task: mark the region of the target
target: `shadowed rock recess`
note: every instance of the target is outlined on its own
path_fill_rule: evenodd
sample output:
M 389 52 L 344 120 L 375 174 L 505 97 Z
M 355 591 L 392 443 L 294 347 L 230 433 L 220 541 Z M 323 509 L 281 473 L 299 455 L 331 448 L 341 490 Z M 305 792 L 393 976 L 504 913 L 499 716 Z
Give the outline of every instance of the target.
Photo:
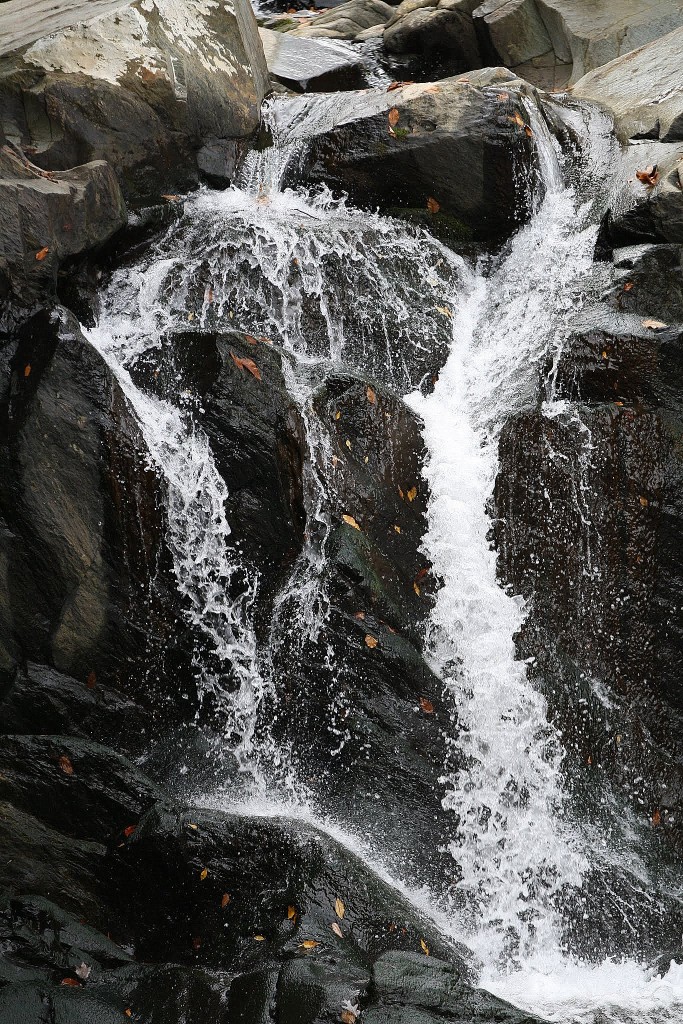
M 673 0 L 352 0 L 339 4 L 233 0 L 8 0 L 0 3 L 0 1024 L 667 1024 L 683 1016 L 683 89 L 683 4 Z

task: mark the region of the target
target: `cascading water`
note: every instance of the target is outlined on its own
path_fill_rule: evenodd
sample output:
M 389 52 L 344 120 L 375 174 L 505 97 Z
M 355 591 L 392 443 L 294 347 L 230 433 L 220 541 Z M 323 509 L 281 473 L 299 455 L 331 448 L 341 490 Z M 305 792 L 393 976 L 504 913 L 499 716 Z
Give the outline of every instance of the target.
M 460 767 L 444 767 L 443 800 L 453 819 L 451 850 L 460 880 L 445 893 L 420 890 L 420 877 L 407 878 L 415 902 L 457 940 L 465 937 L 483 964 L 482 983 L 518 1003 L 561 1021 L 630 1020 L 655 1024 L 674 1019 L 683 1004 L 683 980 L 674 967 L 665 980 L 651 980 L 637 963 L 582 965 L 564 949 L 562 916 L 569 891 L 580 909 L 582 879 L 589 865 L 590 832 L 568 814 L 562 736 L 548 721 L 546 704 L 515 657 L 513 638 L 523 619 L 522 603 L 499 588 L 486 508 L 496 475 L 498 434 L 506 417 L 544 397 L 547 415 L 560 415 L 545 367 L 556 361 L 571 318 L 590 283 L 596 219 L 592 182 L 604 174 L 610 142 L 607 121 L 594 114 L 582 131 L 592 144 L 573 164 L 573 182 L 566 188 L 556 144 L 539 118 L 532 123 L 546 195 L 531 221 L 491 265 L 475 271 L 425 232 L 351 208 L 325 190 L 281 189 L 286 165 L 343 99 L 327 97 L 271 107 L 275 145 L 263 154 L 251 154 L 239 186 L 220 193 L 202 189 L 187 201 L 183 218 L 139 268 L 116 273 L 103 300 L 103 316 L 88 336 L 112 366 L 138 416 L 152 458 L 168 484 L 170 541 L 180 590 L 187 599 L 189 619 L 210 644 L 213 666 L 224 661 L 239 684 L 226 689 L 216 668 L 201 675 L 200 686 L 222 699 L 228 741 L 253 781 L 250 807 L 275 791 L 289 800 L 289 812 L 307 816 L 343 838 L 343 826 L 291 770 L 291 763 L 260 718 L 265 698 L 278 704 L 273 658 L 292 621 L 302 637 L 315 637 L 327 615 L 328 480 L 319 468 L 330 462 L 329 437 L 314 412 L 314 396 L 331 369 L 371 375 L 404 395 L 423 418 L 431 501 L 424 550 L 442 581 L 429 627 L 428 652 L 458 715 L 459 729 L 449 740 Z M 275 601 L 269 644 L 258 645 L 250 613 L 259 589 L 258 574 L 232 545 L 224 508 L 230 484 L 218 474 L 207 438 L 185 408 L 141 392 L 130 373 L 145 352 L 162 346 L 173 331 L 186 327 L 189 318 L 202 329 L 236 328 L 267 337 L 282 348 L 284 377 L 304 423 L 308 456 L 304 472 L 307 543 Z M 435 352 L 450 352 L 431 395 L 420 390 Z M 390 861 L 379 840 L 358 844 L 372 862 Z M 570 107 L 563 115 L 575 124 L 583 115 Z

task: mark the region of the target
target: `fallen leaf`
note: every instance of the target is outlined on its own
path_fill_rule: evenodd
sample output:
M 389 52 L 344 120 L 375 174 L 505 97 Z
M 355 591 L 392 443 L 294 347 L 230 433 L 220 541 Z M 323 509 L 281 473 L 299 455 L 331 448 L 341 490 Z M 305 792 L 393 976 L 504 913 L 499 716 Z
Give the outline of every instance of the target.
M 206 879 L 208 875 L 208 870 L 205 866 L 200 873 L 200 880 L 203 880 L 202 881 Z
M 420 588 L 416 582 L 413 582 L 413 589 L 417 596 L 421 596 L 421 592 Z
M 430 952 L 429 948 L 424 939 L 421 938 L 420 943 L 423 952 L 426 956 L 430 956 Z
M 312 949 L 318 946 L 319 942 L 315 940 L 310 939 L 306 940 L 300 944 L 300 948 L 308 949 Z
M 355 613 L 354 614 L 354 618 L 358 620 L 364 620 L 366 616 L 364 612 L 363 611 L 359 611 Z
M 416 498 L 417 494 L 417 489 L 414 485 L 407 493 L 407 497 L 410 503 Z
M 429 574 L 429 567 L 424 567 L 418 571 L 415 577 L 415 581 L 419 581 Z
M 288 910 L 287 914 L 288 920 L 292 920 L 296 918 L 297 913 L 295 907 L 290 905 L 288 908 Z
M 336 422 L 337 421 L 341 418 L 341 413 L 340 411 L 336 411 L 334 417 Z
M 62 979 L 60 984 L 64 986 L 81 987 L 81 983 L 78 979 L 66 977 Z
M 345 445 L 350 451 L 351 449 L 351 441 L 348 439 L 346 439 L 345 441 Z
M 132 1011 L 130 1008 L 126 1008 L 124 1012 L 127 1017 L 132 1017 Z
M 393 527 L 393 528 L 396 533 L 401 534 L 401 528 L 400 526 L 395 524 Z
M 660 175 L 658 171 L 658 166 L 656 164 L 645 167 L 645 169 L 636 171 L 636 178 L 643 184 L 652 187 L 659 181 Z
M 193 830 L 197 831 L 198 829 L 198 825 L 194 823 L 187 823 L 187 827 Z
M 395 81 L 391 82 L 386 91 L 389 92 L 394 91 L 399 88 L 409 85 L 414 84 L 414 80 L 407 80 L 403 81 Z
M 420 707 L 422 711 L 426 714 L 434 714 L 434 706 L 428 699 L 424 697 L 420 697 L 419 702 Z
M 221 906 L 224 910 L 228 906 L 231 900 L 230 894 L 224 893 L 221 899 Z
M 449 318 L 452 316 L 450 308 L 445 306 L 435 306 L 436 311 Z
M 265 940 L 265 936 L 264 936 L 260 934 L 256 934 L 255 936 L 254 934 L 254 940 L 258 942 L 266 941 Z
M 194 312 L 189 312 L 187 315 L 187 320 L 191 322 L 192 321 L 194 320 L 195 316 Z
M 641 505 L 641 506 L 646 507 L 650 504 L 647 498 L 643 496 L 640 496 L 639 501 Z
M 95 671 L 91 671 L 88 675 L 86 681 L 86 685 L 88 689 L 94 689 L 97 679 Z
M 180 195 L 174 194 L 162 194 L 161 197 L 170 202 L 175 202 L 181 199 Z
M 250 344 L 255 345 L 259 344 L 258 343 L 256 338 L 249 334 L 245 334 L 244 336 L 246 341 Z
M 365 642 L 368 647 L 372 649 L 376 648 L 378 644 L 378 640 L 373 636 L 369 634 L 365 636 Z
M 440 205 L 438 201 L 434 197 L 430 196 L 427 200 L 427 209 L 429 213 L 434 214 L 438 213 L 440 209 Z
M 335 911 L 337 915 L 340 919 L 343 919 L 345 912 L 345 907 L 343 901 L 337 897 L 335 901 Z
M 260 371 L 254 361 L 249 358 L 241 358 L 235 355 L 234 352 L 230 351 L 230 355 L 237 368 L 241 370 L 245 369 L 255 377 L 259 381 L 262 379 Z
M 43 261 L 49 253 L 49 247 L 46 246 L 40 250 L 35 254 L 35 259 L 38 261 Z
M 661 824 L 661 814 L 659 809 L 655 809 L 652 814 L 652 825 L 656 827 Z
M 533 131 L 529 125 L 525 125 L 524 128 L 525 133 L 528 139 L 533 137 Z
M 623 291 L 627 292 L 631 291 L 634 287 L 634 282 L 625 282 Z
M 507 119 L 521 128 L 525 128 L 526 124 L 524 120 L 519 113 L 520 112 L 515 112 L 514 116 L 509 116 Z
M 669 326 L 665 323 L 657 320 L 651 319 L 645 319 L 642 321 L 642 325 L 647 328 L 653 330 L 660 330 L 665 329 Z
M 136 825 L 128 825 L 123 831 L 124 837 L 128 838 L 134 833 L 136 829 Z
M 602 358 L 603 360 L 607 360 L 608 359 L 608 355 L 607 351 L 603 350 L 602 354 Z
M 355 529 L 360 531 L 361 529 L 359 525 L 356 520 L 351 516 L 343 513 L 342 518 L 345 523 Z
M 272 346 L 273 344 L 273 340 L 268 337 L 264 336 L 260 336 L 258 340 L 262 343 L 267 344 Z
M 339 938 L 343 938 L 343 933 L 338 923 L 336 921 L 330 925 L 331 929 Z
M 357 1019 L 357 1015 L 353 1011 L 349 1009 L 343 1009 L 341 1013 L 341 1018 L 342 1024 L 355 1024 Z
M 502 92 L 502 93 L 497 94 L 497 101 L 502 102 L 506 101 L 510 99 L 510 94 L 506 92 Z
M 372 404 L 376 404 L 376 394 L 372 388 L 369 385 L 366 390 L 368 401 Z
M 401 498 L 402 500 L 404 497 L 404 493 L 401 487 L 399 485 L 398 487 L 398 491 L 399 495 Z
M 400 114 L 397 108 L 393 107 L 389 112 L 388 119 L 389 124 L 392 128 L 396 126 L 400 118 Z
M 91 972 L 91 967 L 83 962 L 74 970 L 78 977 L 86 981 Z
M 71 761 L 68 756 L 62 755 L 59 759 L 58 763 L 60 768 L 65 774 L 70 775 L 74 775 L 74 769 Z
M 24 369 L 24 377 L 26 378 L 30 375 L 31 371 L 31 365 L 27 364 Z

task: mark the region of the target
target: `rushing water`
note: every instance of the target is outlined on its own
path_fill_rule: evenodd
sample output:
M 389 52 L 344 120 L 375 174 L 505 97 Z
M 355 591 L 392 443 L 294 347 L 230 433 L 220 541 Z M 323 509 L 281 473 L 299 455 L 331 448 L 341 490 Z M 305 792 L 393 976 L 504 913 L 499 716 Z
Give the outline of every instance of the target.
M 486 507 L 495 480 L 498 433 L 507 417 L 544 396 L 547 415 L 561 415 L 543 370 L 558 357 L 572 316 L 596 284 L 592 258 L 597 222 L 608 188 L 603 169 L 613 161 L 607 119 L 569 107 L 564 114 L 579 136 L 592 138 L 586 150 L 566 158 L 530 107 L 544 194 L 531 220 L 497 259 L 474 269 L 423 231 L 354 209 L 325 190 L 282 189 L 286 165 L 333 113 L 334 98 L 294 103 L 285 117 L 273 108 L 274 148 L 248 160 L 240 186 L 219 193 L 203 189 L 188 199 L 182 220 L 139 266 L 117 272 L 104 296 L 100 323 L 88 335 L 113 368 L 139 418 L 152 461 L 168 481 L 170 547 L 189 619 L 211 650 L 211 671 L 199 664 L 200 686 L 223 704 L 228 741 L 248 784 L 243 806 L 265 814 L 286 807 L 358 849 L 363 847 L 299 779 L 290 759 L 262 722 L 264 702 L 278 705 L 273 660 L 293 621 L 302 639 L 316 637 L 328 612 L 329 481 L 319 468 L 329 462 L 329 438 L 312 409 L 313 396 L 329 370 L 341 367 L 376 377 L 404 396 L 423 418 L 431 501 L 424 550 L 443 582 L 431 618 L 426 650 L 457 710 L 459 731 L 450 738 L 460 766 L 434 781 L 453 820 L 450 848 L 461 878 L 449 896 L 420 887 L 420 877 L 399 880 L 380 841 L 365 844 L 365 858 L 456 939 L 465 938 L 483 964 L 482 983 L 518 1004 L 560 1021 L 632 1021 L 660 1024 L 683 1013 L 683 977 L 677 967 L 659 981 L 634 962 L 583 963 L 568 954 L 562 933 L 568 892 L 578 894 L 593 856 L 590 830 L 568 812 L 562 736 L 548 723 L 546 703 L 515 658 L 513 638 L 524 617 L 522 603 L 499 587 Z M 135 364 L 153 348 L 161 360 L 168 332 L 187 325 L 189 315 L 201 329 L 234 327 L 268 337 L 283 349 L 286 384 L 300 411 L 309 455 L 305 469 L 307 544 L 276 599 L 269 644 L 257 644 L 251 615 L 260 585 L 258 573 L 232 544 L 225 509 L 230 483 L 218 474 L 207 438 L 180 397 L 175 403 L 145 393 L 133 383 Z M 449 353 L 431 395 L 421 392 L 427 354 L 440 348 Z M 219 665 L 230 665 L 231 687 L 225 687 Z

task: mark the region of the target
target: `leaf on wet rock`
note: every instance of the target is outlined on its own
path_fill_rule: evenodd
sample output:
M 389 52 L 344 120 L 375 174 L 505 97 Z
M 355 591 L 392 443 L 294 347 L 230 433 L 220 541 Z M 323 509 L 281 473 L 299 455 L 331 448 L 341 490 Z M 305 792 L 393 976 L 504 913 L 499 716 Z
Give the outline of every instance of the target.
M 297 915 L 296 907 L 289 905 L 287 914 L 288 920 L 295 920 Z
M 420 697 L 419 702 L 420 707 L 422 711 L 426 714 L 430 715 L 434 713 L 434 706 L 428 699 L 424 697 Z
M 24 367 L 24 377 L 26 378 L 30 375 L 31 371 L 31 366 L 32 365 L 28 364 Z
M 502 93 L 498 93 L 496 97 L 499 102 L 503 102 L 509 100 L 511 95 L 507 92 L 500 92 Z
M 38 261 L 43 261 L 49 253 L 49 247 L 46 246 L 41 249 L 35 254 L 35 259 Z
M 230 351 L 230 355 L 236 367 L 240 370 L 245 369 L 259 381 L 262 379 L 261 374 L 259 369 L 253 360 L 249 358 L 243 358 L 236 356 L 234 352 Z
M 652 330 L 662 330 L 668 328 L 668 324 L 657 320 L 650 318 L 642 320 L 642 325 L 646 328 Z
M 414 84 L 414 80 L 407 80 L 403 81 L 392 81 L 387 88 L 386 92 L 392 92 L 401 87 Z
M 434 197 L 430 196 L 427 200 L 427 209 L 431 214 L 435 214 L 439 212 L 440 208 L 440 204 Z
M 319 942 L 315 940 L 310 939 L 306 940 L 300 944 L 300 948 L 308 950 L 316 948 L 319 944 Z
M 636 178 L 643 184 L 649 187 L 653 187 L 659 181 L 660 175 L 658 171 L 658 165 L 654 164 L 648 166 L 642 170 L 636 170 Z
M 450 318 L 452 315 L 450 308 L 445 306 L 436 306 L 435 308 L 437 312 L 446 317 Z
M 419 586 L 416 582 L 413 582 L 413 589 L 417 596 L 421 596 L 421 590 Z
M 366 390 L 367 400 L 372 404 L 376 404 L 376 394 L 372 387 L 368 386 Z
M 130 825 L 123 829 L 123 833 L 124 837 L 128 838 L 134 833 L 136 829 L 136 825 Z
M 639 501 L 641 506 L 646 507 L 650 504 L 647 498 L 643 496 L 639 496 Z
M 350 451 L 351 449 L 351 443 L 350 439 L 346 439 L 345 441 L 345 445 Z
M 423 938 L 421 938 L 420 942 L 421 948 L 423 952 L 426 956 L 430 956 L 430 950 L 427 944 Z
M 355 613 L 354 614 L 354 618 L 361 621 L 365 619 L 365 614 L 363 611 L 359 611 Z
M 343 938 L 343 933 L 338 923 L 336 921 L 330 925 L 331 929 L 339 938 Z
M 399 525 L 395 524 L 393 527 L 394 530 L 397 534 L 401 534 L 401 528 Z
M 177 194 L 162 194 L 161 197 L 169 202 L 176 202 L 180 200 L 181 196 Z
M 354 1013 L 353 1010 L 347 1008 L 342 1010 L 341 1014 L 341 1018 L 342 1024 L 355 1024 L 358 1015 Z
M 94 689 L 96 684 L 97 678 L 95 671 L 91 671 L 88 675 L 86 679 L 86 685 L 88 689 Z
M 369 634 L 365 636 L 365 643 L 368 647 L 372 649 L 376 648 L 378 644 L 378 639 Z
M 231 897 L 229 893 L 224 893 L 221 899 L 221 906 L 224 910 L 228 906 L 231 901 Z
M 343 919 L 345 912 L 345 906 L 342 900 L 338 897 L 337 897 L 334 904 L 336 913 L 339 918 Z
M 626 282 L 624 285 L 624 289 L 622 289 L 626 292 L 630 292 L 634 287 L 634 282 Z
M 413 502 L 417 495 L 417 490 L 416 486 L 414 486 L 408 490 L 407 494 L 408 502 Z
M 338 421 L 341 417 L 341 412 L 337 410 L 335 413 L 334 417 L 335 421 Z
M 517 110 L 513 116 L 508 116 L 508 120 L 516 125 L 522 129 L 526 127 L 526 123 Z
M 400 114 L 397 108 L 393 107 L 389 112 L 388 116 L 388 120 L 389 124 L 392 128 L 396 126 L 400 118 Z
M 77 978 L 66 977 L 62 979 L 60 984 L 64 986 L 77 987 L 81 987 L 81 983 Z
M 65 755 L 61 755 L 58 762 L 60 768 L 63 773 L 70 776 L 74 774 L 74 770 L 73 765 L 69 757 Z
M 203 880 L 202 881 L 206 879 L 208 875 L 208 869 L 205 867 L 201 870 L 200 875 L 200 880 Z
M 214 292 L 213 287 L 209 286 L 205 290 L 204 301 L 209 304 L 213 303 L 214 299 Z
M 661 825 L 661 813 L 659 809 L 655 809 L 652 814 L 651 820 L 654 827 Z
M 187 827 L 193 830 L 198 831 L 198 825 L 195 823 L 187 823 Z
M 342 518 L 345 523 L 355 529 L 360 531 L 361 529 L 359 525 L 353 516 L 347 514 L 343 514 Z
M 244 336 L 246 341 L 250 344 L 255 345 L 259 344 L 258 343 L 257 339 L 253 336 L 249 334 L 245 334 Z
M 524 131 L 528 139 L 533 137 L 533 132 L 532 128 L 528 125 L 524 125 Z

